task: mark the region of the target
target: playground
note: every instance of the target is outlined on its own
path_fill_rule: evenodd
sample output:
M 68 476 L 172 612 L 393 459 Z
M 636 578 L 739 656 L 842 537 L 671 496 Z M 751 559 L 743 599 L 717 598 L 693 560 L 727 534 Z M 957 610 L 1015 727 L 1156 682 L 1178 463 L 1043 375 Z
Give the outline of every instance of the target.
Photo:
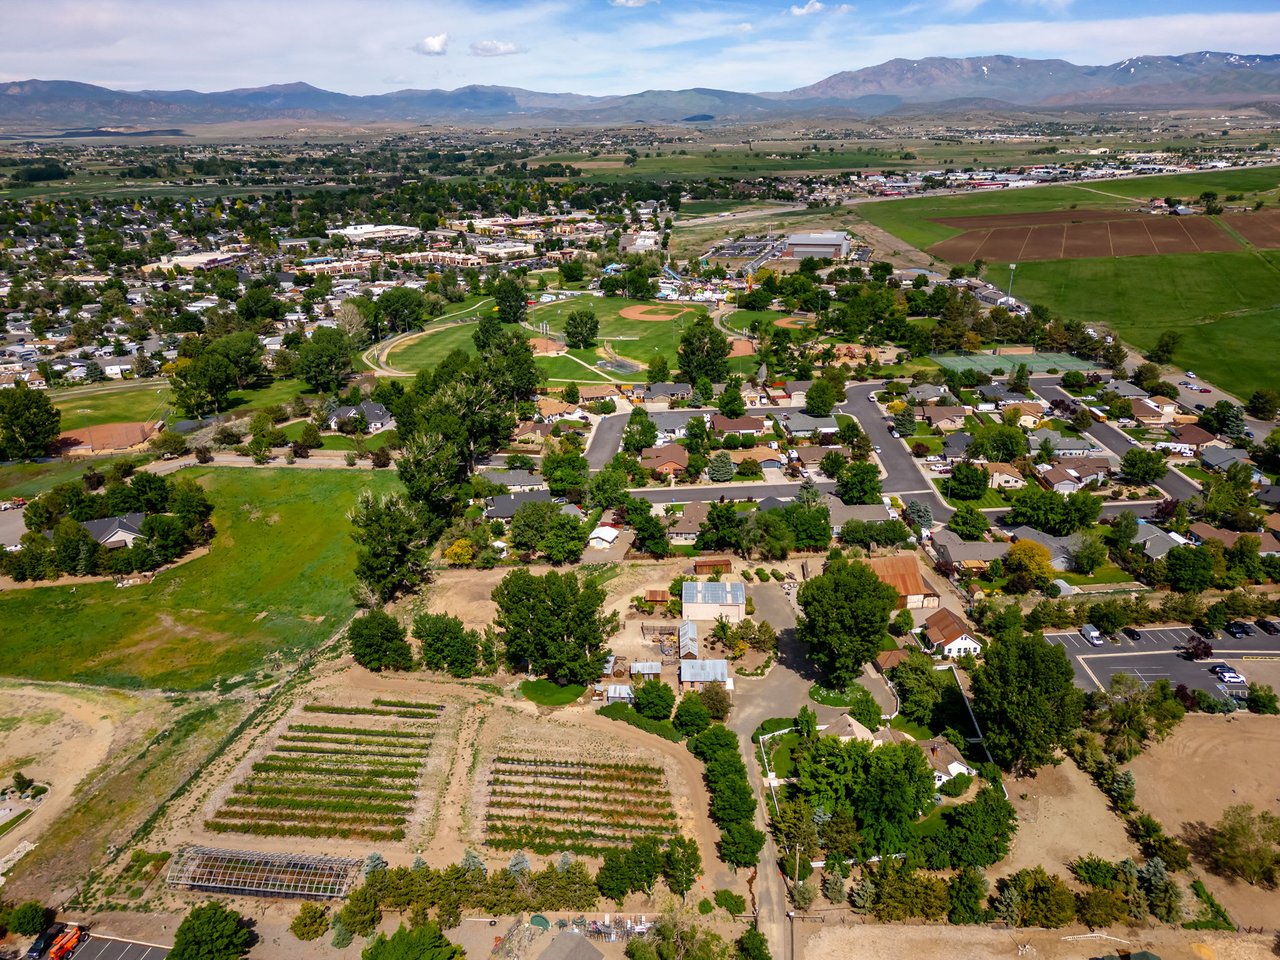
M 970 369 L 996 376 L 999 369 L 1008 372 L 1020 364 L 1025 364 L 1031 373 L 1044 373 L 1054 370 L 1061 372 L 1072 371 L 1091 371 L 1097 369 L 1097 364 L 1065 353 L 1052 352 L 998 355 L 986 353 L 932 355 L 931 359 L 945 369 L 955 371 Z

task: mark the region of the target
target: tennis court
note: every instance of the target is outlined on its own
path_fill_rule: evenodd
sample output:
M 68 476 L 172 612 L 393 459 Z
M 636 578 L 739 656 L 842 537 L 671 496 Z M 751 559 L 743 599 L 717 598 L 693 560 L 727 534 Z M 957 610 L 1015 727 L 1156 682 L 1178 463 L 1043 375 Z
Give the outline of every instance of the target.
M 1078 371 L 1091 371 L 1099 368 L 1096 363 L 1066 353 L 1042 353 L 1008 355 L 974 354 L 959 354 L 931 355 L 932 359 L 945 369 L 955 371 L 970 369 L 989 374 L 1000 368 L 1009 374 L 1019 363 L 1025 363 L 1031 373 L 1042 373 L 1052 369 L 1062 372 L 1073 370 Z

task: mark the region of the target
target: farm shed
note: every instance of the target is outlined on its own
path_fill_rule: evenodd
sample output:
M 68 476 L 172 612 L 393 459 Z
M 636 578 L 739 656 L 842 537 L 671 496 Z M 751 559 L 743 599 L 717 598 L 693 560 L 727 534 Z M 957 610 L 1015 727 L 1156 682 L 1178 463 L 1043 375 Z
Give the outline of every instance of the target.
M 694 569 L 695 575 L 701 576 L 727 573 L 731 571 L 732 561 L 728 558 L 700 558 L 695 560 Z
M 643 681 L 661 679 L 662 666 L 661 662 L 657 661 L 637 661 L 631 665 L 631 674 L 633 681 L 638 677 Z
M 684 621 L 679 627 L 679 658 L 696 660 L 699 656 L 699 649 L 697 625 L 690 621 Z
M 629 704 L 634 703 L 635 698 L 633 690 L 631 686 L 624 684 L 609 684 L 606 689 L 606 699 L 608 703 L 625 703 Z
M 927 584 L 921 572 L 915 554 L 902 554 L 894 556 L 877 558 L 869 558 L 865 561 L 874 571 L 881 580 L 895 589 L 899 597 L 898 607 L 910 609 L 935 608 L 939 606 L 940 598 L 938 593 Z
M 746 602 L 745 587 L 743 583 L 705 582 L 689 581 L 682 585 L 682 613 L 687 620 L 714 620 L 723 616 L 730 623 L 739 623 L 746 616 Z
M 723 659 L 715 660 L 682 660 L 679 666 L 679 685 L 681 691 L 702 690 L 708 683 L 717 682 L 722 683 L 727 691 L 733 691 L 733 681 L 729 673 L 728 661 Z

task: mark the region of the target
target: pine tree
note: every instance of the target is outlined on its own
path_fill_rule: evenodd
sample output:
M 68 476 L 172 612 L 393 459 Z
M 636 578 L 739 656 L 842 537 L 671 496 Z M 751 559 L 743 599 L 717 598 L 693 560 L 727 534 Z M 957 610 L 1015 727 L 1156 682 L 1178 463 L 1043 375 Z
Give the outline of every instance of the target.
M 517 850 L 511 857 L 508 866 L 509 871 L 514 874 L 524 874 L 529 872 L 530 868 L 530 863 L 527 854 L 522 850 Z

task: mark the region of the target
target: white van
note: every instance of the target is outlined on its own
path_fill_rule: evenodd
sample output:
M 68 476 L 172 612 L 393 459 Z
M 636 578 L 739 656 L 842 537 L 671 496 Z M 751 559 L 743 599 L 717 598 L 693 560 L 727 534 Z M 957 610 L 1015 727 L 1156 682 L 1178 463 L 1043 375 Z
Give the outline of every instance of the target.
M 1080 632 L 1083 638 L 1090 644 L 1094 646 L 1100 646 L 1104 644 L 1104 637 L 1101 631 L 1092 624 L 1086 624 L 1081 627 Z

